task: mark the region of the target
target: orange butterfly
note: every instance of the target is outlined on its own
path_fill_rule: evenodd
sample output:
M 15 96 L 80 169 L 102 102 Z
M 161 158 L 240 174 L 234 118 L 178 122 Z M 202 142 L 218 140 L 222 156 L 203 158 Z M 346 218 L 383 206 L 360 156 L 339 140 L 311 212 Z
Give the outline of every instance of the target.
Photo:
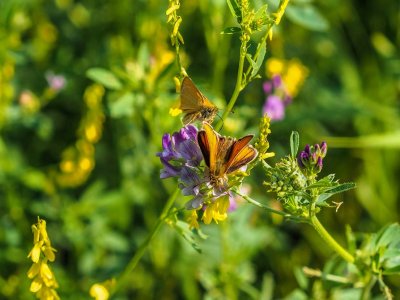
M 185 77 L 182 82 L 180 99 L 181 99 L 180 109 L 182 110 L 185 115 L 183 119 L 184 126 L 197 120 L 212 122 L 215 116 L 219 109 L 207 99 L 198 89 L 193 82 L 189 77 Z
M 248 144 L 253 137 L 253 135 L 247 135 L 237 140 L 231 137 L 224 137 L 217 133 L 208 123 L 204 122 L 203 125 L 204 130 L 198 131 L 197 140 L 204 158 L 205 162 L 209 169 L 210 173 L 211 184 L 217 187 L 223 187 L 226 183 L 227 179 L 225 176 L 237 170 L 254 160 L 258 154 L 257 150 Z

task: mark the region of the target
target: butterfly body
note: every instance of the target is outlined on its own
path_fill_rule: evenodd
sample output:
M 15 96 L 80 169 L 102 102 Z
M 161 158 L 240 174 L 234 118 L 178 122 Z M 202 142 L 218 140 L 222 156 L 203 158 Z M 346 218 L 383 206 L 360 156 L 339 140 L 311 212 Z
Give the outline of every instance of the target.
M 184 126 L 197 120 L 209 122 L 212 122 L 214 118 L 218 111 L 218 108 L 207 99 L 198 89 L 193 82 L 189 77 L 185 77 L 182 82 L 180 99 L 181 99 L 180 109 L 182 110 L 184 114 L 183 120 Z
M 210 180 L 211 184 L 217 187 L 221 187 L 225 185 L 227 181 L 227 175 L 238 170 L 255 159 L 258 153 L 257 150 L 248 144 L 254 135 L 248 135 L 237 140 L 231 137 L 225 137 L 218 134 L 208 123 L 204 122 L 203 125 L 204 130 L 198 132 L 197 139 L 206 164 L 209 169 Z

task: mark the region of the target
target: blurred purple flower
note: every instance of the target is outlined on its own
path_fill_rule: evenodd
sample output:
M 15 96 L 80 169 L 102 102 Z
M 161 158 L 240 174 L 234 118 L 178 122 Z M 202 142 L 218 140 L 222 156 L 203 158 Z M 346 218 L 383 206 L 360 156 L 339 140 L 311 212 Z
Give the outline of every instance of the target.
M 285 114 L 285 105 L 284 103 L 278 96 L 274 95 L 269 95 L 266 100 L 263 107 L 263 115 L 267 114 L 271 119 L 277 121 L 277 120 L 281 120 L 284 118 Z
M 59 91 L 60 91 L 64 88 L 66 84 L 66 80 L 64 76 L 62 75 L 57 75 L 52 72 L 53 71 L 47 71 L 45 77 L 46 79 L 50 88 L 58 92 Z
M 285 115 L 285 110 L 286 106 L 290 104 L 292 100 L 291 96 L 287 92 L 283 83 L 282 79 L 280 75 L 275 75 L 268 81 L 264 82 L 263 89 L 266 95 L 266 99 L 263 108 L 263 115 L 266 114 L 270 117 L 272 121 L 278 121 L 284 119 Z

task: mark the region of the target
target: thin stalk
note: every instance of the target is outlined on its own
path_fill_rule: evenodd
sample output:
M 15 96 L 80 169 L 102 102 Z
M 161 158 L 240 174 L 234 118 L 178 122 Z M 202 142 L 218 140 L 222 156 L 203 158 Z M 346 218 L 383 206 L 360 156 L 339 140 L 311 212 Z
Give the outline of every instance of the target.
M 371 297 L 371 290 L 373 286 L 374 286 L 376 282 L 376 278 L 375 276 L 371 276 L 368 281 L 365 285 L 360 296 L 360 300 L 369 300 Z
M 168 214 L 178 195 L 180 190 L 177 188 L 174 192 L 169 198 L 164 207 L 161 214 L 157 221 L 152 230 L 149 234 L 146 240 L 143 242 L 129 262 L 125 269 L 116 281 L 116 286 L 112 289 L 111 294 L 112 295 L 114 294 L 123 287 L 132 272 L 144 254 L 147 248 L 157 233 Z
M 246 195 L 244 195 L 237 191 L 233 191 L 233 192 L 241 197 L 248 202 L 269 212 L 281 215 L 288 218 L 292 218 L 292 215 L 286 213 L 282 211 L 276 210 L 257 201 L 253 199 Z
M 317 217 L 315 215 L 311 215 L 310 220 L 312 225 L 326 243 L 346 261 L 350 263 L 354 263 L 355 260 L 353 256 L 339 244 L 336 241 L 328 232 L 319 221 Z
M 240 55 L 238 68 L 237 77 L 235 88 L 226 108 L 221 118 L 215 127 L 218 132 L 222 127 L 224 121 L 232 110 L 238 97 L 240 93 L 243 88 L 242 84 L 243 76 L 243 70 L 245 58 L 247 51 L 247 42 L 242 42 L 242 44 L 240 48 Z

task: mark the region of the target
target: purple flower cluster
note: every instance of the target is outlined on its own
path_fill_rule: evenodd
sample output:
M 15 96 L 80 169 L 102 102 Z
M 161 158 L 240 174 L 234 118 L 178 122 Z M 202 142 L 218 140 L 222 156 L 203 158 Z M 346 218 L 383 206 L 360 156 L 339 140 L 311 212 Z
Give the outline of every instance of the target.
M 287 92 L 280 75 L 274 75 L 270 81 L 264 82 L 263 87 L 264 91 L 266 95 L 266 99 L 263 108 L 263 115 L 267 114 L 269 118 L 274 121 L 282 120 L 285 115 L 285 109 L 287 105 L 291 103 L 292 99 L 290 95 Z
M 315 175 L 321 171 L 323 166 L 323 159 L 326 155 L 327 151 L 327 142 L 323 142 L 320 144 L 315 144 L 314 146 L 306 145 L 304 150 L 299 154 L 298 159 L 298 163 L 300 167 L 306 171 L 306 173 Z
M 188 179 L 194 176 L 189 170 L 194 167 L 198 167 L 203 158 L 201 151 L 196 141 L 197 133 L 197 128 L 191 124 L 182 128 L 179 132 L 175 132 L 172 136 L 169 134 L 164 134 L 162 140 L 163 152 L 156 153 L 165 167 L 161 170 L 160 178 L 178 177 Z
M 164 167 L 161 171 L 160 176 L 161 179 L 172 177 L 177 177 L 179 181 L 178 185 L 181 190 L 183 195 L 188 196 L 192 195 L 194 196 L 186 205 L 186 209 L 194 209 L 205 208 L 205 202 L 210 201 L 212 202 L 223 196 L 229 196 L 230 200 L 232 199 L 231 194 L 228 190 L 228 185 L 224 188 L 220 187 L 214 187 L 211 183 L 210 176 L 208 168 L 202 166 L 203 155 L 197 142 L 197 128 L 192 125 L 187 125 L 178 132 L 171 134 L 164 134 L 162 140 L 163 151 L 156 154 L 158 155 Z

